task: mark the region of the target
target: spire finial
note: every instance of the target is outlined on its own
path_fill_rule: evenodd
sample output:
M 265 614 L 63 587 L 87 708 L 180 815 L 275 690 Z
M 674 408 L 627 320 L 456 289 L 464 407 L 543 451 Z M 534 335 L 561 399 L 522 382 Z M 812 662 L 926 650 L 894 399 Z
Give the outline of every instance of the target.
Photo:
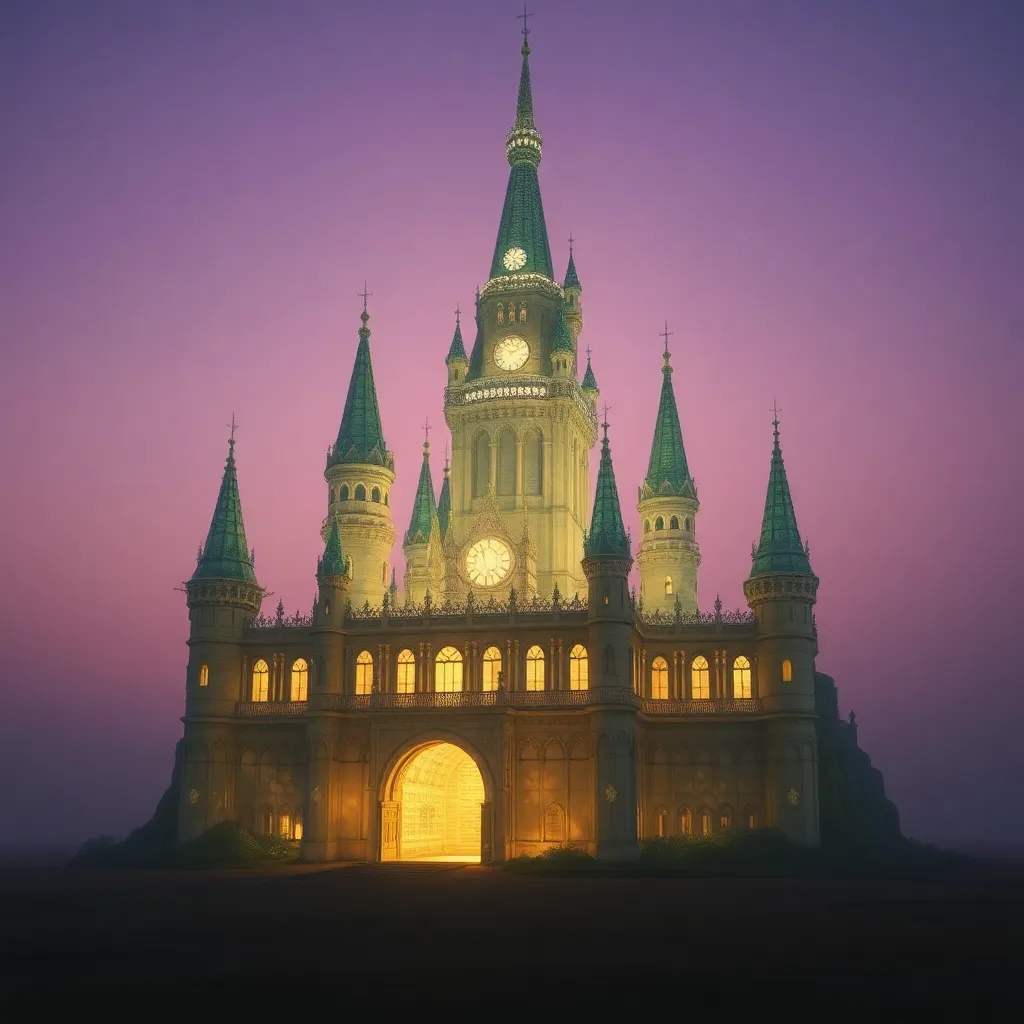
M 570 259 L 573 255 L 574 247 L 575 240 L 570 230 L 570 234 L 568 238 L 568 241 L 570 249 Z
M 773 399 L 773 406 L 771 411 L 773 412 L 773 429 L 775 446 L 778 447 L 779 441 L 779 410 L 775 399 Z
M 523 20 L 522 36 L 524 37 L 523 48 L 524 55 L 529 53 L 528 39 L 529 31 L 527 18 L 535 16 L 533 12 L 528 12 L 527 4 L 524 3 L 524 10 L 523 14 L 517 16 L 517 20 Z
M 449 446 L 446 440 L 444 447 L 444 473 L 447 475 L 449 471 Z
M 587 358 L 588 360 L 588 364 L 590 363 L 591 359 L 591 347 L 588 345 L 585 351 L 586 351 Z
M 669 331 L 667 319 L 663 331 L 659 336 L 663 338 L 664 342 L 664 350 L 663 357 L 667 363 L 670 357 L 670 354 L 668 344 L 668 338 L 674 334 L 674 332 Z
M 358 293 L 358 296 L 362 298 L 364 304 L 363 311 L 364 315 L 368 313 L 367 304 L 368 297 L 371 297 L 373 293 L 369 293 L 367 289 L 367 283 L 364 278 L 364 289 L 362 293 Z
M 460 304 L 457 304 L 456 310 L 454 311 L 456 316 L 458 326 L 460 323 L 460 319 L 461 313 Z
M 429 419 L 426 417 L 423 427 L 425 436 L 424 447 L 424 455 L 426 455 L 429 450 L 429 432 L 431 428 L 429 423 Z
M 229 425 L 231 431 L 229 439 L 229 456 L 233 458 L 234 447 L 235 443 L 235 432 L 238 426 L 239 426 L 236 421 L 234 412 L 233 410 L 231 423 Z
M 610 408 L 606 402 L 603 407 L 603 421 L 601 425 L 604 431 L 603 443 L 607 444 L 608 438 L 608 432 L 609 426 L 608 419 L 608 415 Z

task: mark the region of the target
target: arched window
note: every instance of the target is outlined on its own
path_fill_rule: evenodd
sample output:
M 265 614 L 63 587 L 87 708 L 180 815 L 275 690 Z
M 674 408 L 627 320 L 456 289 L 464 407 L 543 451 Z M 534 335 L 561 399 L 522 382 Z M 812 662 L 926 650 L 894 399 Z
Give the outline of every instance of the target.
M 280 811 L 278 829 L 280 837 L 286 839 L 290 839 L 292 832 L 292 817 L 289 809 L 286 807 Z
M 706 837 L 711 835 L 712 829 L 712 818 L 710 810 L 704 809 L 701 813 L 701 835 Z
M 587 690 L 589 685 L 588 678 L 588 654 L 586 648 L 582 645 L 577 644 L 570 650 L 570 690 Z
M 491 646 L 484 651 L 482 665 L 483 669 L 482 682 L 482 690 L 487 691 L 497 690 L 502 664 L 502 656 L 498 647 Z
M 664 657 L 659 656 L 653 660 L 651 668 L 651 695 L 653 699 L 668 699 L 668 664 Z
M 664 528 L 664 521 L 663 517 L 659 516 L 655 518 L 655 531 L 662 531 Z
M 460 692 L 463 687 L 463 661 L 461 653 L 454 646 L 445 646 L 438 653 L 435 660 L 435 683 L 434 688 L 436 692 Z
M 381 492 L 379 487 L 375 486 L 371 490 L 371 500 L 374 502 L 379 503 L 381 499 Z
M 542 436 L 539 431 L 526 431 L 524 438 L 524 492 L 529 495 L 540 495 L 542 491 L 543 447 Z
M 290 692 L 290 701 L 306 701 L 308 694 L 308 679 L 309 669 L 307 661 L 302 658 L 294 660 L 291 669 Z
M 670 520 L 670 530 L 679 530 L 679 522 L 678 517 L 672 516 Z
M 339 491 L 338 500 L 341 501 L 347 501 L 349 498 L 349 488 L 347 484 L 342 484 Z
M 513 301 L 508 304 L 508 323 L 513 325 L 516 321 L 516 305 Z
M 497 324 L 504 324 L 504 317 L 503 304 L 498 302 L 497 309 Z
M 331 487 L 329 493 L 329 503 L 332 504 L 335 502 L 336 496 L 335 488 Z
M 264 807 L 260 813 L 260 820 L 259 824 L 261 834 L 269 836 L 273 834 L 273 810 L 269 807 Z
M 673 582 L 671 576 L 666 576 L 664 584 L 664 592 L 666 596 L 671 596 L 673 593 Z
M 747 699 L 751 697 L 751 666 L 749 660 L 744 656 L 740 655 L 733 661 L 733 697 L 739 699 Z
M 252 678 L 252 701 L 267 701 L 269 689 L 269 668 L 266 660 L 260 659 L 253 665 Z
M 744 810 L 744 823 L 746 828 L 752 830 L 756 828 L 756 814 L 753 808 L 749 807 Z
M 684 521 L 684 528 L 688 533 L 691 529 L 691 521 L 688 517 Z
M 515 436 L 511 430 L 506 430 L 500 436 L 498 448 L 497 489 L 499 495 L 514 495 L 516 491 L 516 468 L 517 448 Z
M 209 682 L 209 666 L 206 664 L 201 664 L 199 674 L 199 687 L 207 687 Z
M 545 690 L 544 653 L 541 647 L 534 645 L 529 648 L 526 657 L 526 691 L 540 691 Z
M 792 682 L 792 662 L 788 659 L 784 659 L 782 662 L 782 682 Z
M 731 808 L 727 805 L 723 805 L 720 809 L 719 816 L 720 823 L 722 830 L 732 828 L 732 813 Z
M 366 501 L 366 487 L 362 484 L 357 484 L 354 493 L 354 500 L 361 501 Z
M 709 663 L 704 655 L 699 655 L 693 659 L 691 666 L 691 676 L 692 690 L 691 695 L 693 699 L 709 699 L 710 693 L 710 680 Z
M 680 809 L 679 817 L 680 825 L 680 834 L 688 836 L 692 834 L 692 814 L 689 808 L 684 807 Z
M 527 307 L 525 302 L 520 304 L 519 319 L 520 324 L 526 323 L 527 317 Z
M 303 835 L 303 823 L 300 815 L 296 815 L 293 826 L 293 838 L 297 841 L 302 839 Z
M 355 674 L 355 694 L 360 695 L 367 695 L 371 693 L 373 682 L 373 658 L 369 651 L 364 650 L 356 657 Z
M 663 809 L 659 809 L 656 814 L 655 823 L 656 836 L 663 839 L 667 834 L 668 829 L 667 814 Z
M 397 657 L 397 693 L 415 693 L 415 673 L 416 669 L 415 656 L 411 650 L 405 649 L 400 652 Z
M 485 432 L 481 432 L 474 440 L 473 445 L 472 486 L 472 496 L 477 497 L 482 496 L 487 493 L 489 483 L 490 465 L 490 452 L 489 437 Z
M 643 532 L 646 533 L 650 532 L 651 527 L 650 520 L 645 519 L 643 525 Z

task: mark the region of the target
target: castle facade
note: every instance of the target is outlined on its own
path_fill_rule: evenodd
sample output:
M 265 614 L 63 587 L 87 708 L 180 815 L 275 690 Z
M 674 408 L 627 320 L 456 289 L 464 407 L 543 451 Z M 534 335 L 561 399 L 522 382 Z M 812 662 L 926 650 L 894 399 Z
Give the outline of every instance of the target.
M 776 422 L 761 532 L 744 589 L 748 612 L 698 611 L 698 498 L 684 449 L 666 335 L 659 403 L 647 475 L 637 489 L 639 597 L 627 587 L 634 553 L 623 521 L 606 422 L 599 425 L 597 380 L 588 355 L 581 380 L 582 289 L 571 246 L 562 284 L 555 277 L 538 182 L 543 140 L 534 123 L 528 45 L 524 40 L 515 122 L 505 139 L 510 175 L 488 279 L 477 293 L 474 340 L 467 355 L 459 315 L 448 353 L 444 410 L 453 448 L 436 495 L 426 442 L 411 518 L 402 542 L 406 568 L 401 589 L 390 566 L 396 537 L 390 495 L 397 467 L 385 441 L 374 380 L 366 299 L 342 421 L 325 466 L 324 552 L 316 567 L 318 595 L 310 617 L 261 616 L 263 595 L 244 530 L 232 438 L 210 530 L 186 589 L 190 621 L 179 838 L 189 839 L 222 820 L 300 841 L 304 860 L 504 859 L 570 842 L 602 858 L 631 858 L 643 837 L 776 825 L 803 844 L 819 841 L 818 768 L 814 688 L 817 635 L 813 612 L 818 582 L 797 528 Z M 590 452 L 600 442 L 600 464 L 591 502 Z

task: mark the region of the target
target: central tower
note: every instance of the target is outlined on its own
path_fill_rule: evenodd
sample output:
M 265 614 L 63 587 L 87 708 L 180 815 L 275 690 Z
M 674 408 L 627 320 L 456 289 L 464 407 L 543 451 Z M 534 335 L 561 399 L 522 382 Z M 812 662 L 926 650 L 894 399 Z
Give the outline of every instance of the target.
M 593 393 L 581 391 L 577 378 L 577 336 L 582 324 L 579 280 L 571 257 L 564 291 L 555 280 L 538 179 L 543 139 L 535 127 L 529 67 L 530 47 L 524 37 L 516 119 L 505 140 L 510 173 L 488 279 L 476 298 L 476 337 L 468 361 L 460 343 L 449 352 L 444 414 L 452 435 L 451 516 L 446 541 L 455 572 L 448 574 L 450 597 L 456 600 L 472 589 L 476 598 L 504 597 L 517 580 L 526 581 L 543 598 L 557 587 L 564 596 L 588 593 L 581 566 L 589 493 L 589 453 L 598 438 Z M 534 561 L 535 575 L 519 562 Z

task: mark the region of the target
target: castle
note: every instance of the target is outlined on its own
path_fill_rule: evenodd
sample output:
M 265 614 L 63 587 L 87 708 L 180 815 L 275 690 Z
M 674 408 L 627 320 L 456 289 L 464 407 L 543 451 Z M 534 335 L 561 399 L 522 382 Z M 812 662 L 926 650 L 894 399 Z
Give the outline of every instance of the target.
M 750 612 L 698 611 L 698 494 L 684 451 L 666 332 L 660 398 L 647 474 L 638 491 L 640 596 L 627 587 L 634 554 L 623 521 L 607 426 L 597 416 L 598 385 L 589 355 L 579 381 L 583 291 L 571 247 L 562 284 L 555 277 L 538 183 L 543 140 L 534 123 L 526 34 L 515 119 L 506 139 L 509 179 L 488 279 L 477 293 L 474 341 L 467 355 L 458 314 L 446 362 L 445 416 L 453 444 L 436 497 L 426 442 L 412 513 L 403 541 L 406 569 L 401 590 L 390 567 L 396 534 L 389 497 L 397 469 L 384 437 L 373 374 L 366 300 L 340 430 L 327 456 L 323 555 L 316 566 L 318 594 L 310 616 L 267 618 L 243 524 L 232 438 L 209 533 L 186 589 L 190 626 L 178 836 L 188 840 L 222 820 L 299 841 L 304 860 L 466 859 L 498 862 L 568 841 L 604 859 L 634 858 L 642 838 L 774 825 L 802 844 L 820 841 L 815 696 L 816 625 L 812 614 L 818 583 L 798 532 L 776 422 L 761 532 L 744 590 Z M 601 456 L 592 505 L 589 454 L 600 440 Z

